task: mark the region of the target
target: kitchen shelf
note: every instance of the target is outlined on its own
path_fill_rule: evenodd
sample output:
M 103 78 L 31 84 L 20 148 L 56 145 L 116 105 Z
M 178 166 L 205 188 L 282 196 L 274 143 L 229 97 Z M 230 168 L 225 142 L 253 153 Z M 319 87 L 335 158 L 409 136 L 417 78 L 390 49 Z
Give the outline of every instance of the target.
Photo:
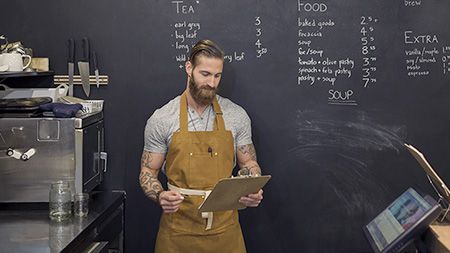
M 50 76 L 54 75 L 54 72 L 52 71 L 38 72 L 27 72 L 23 71 L 21 72 L 0 72 L 0 80 L 4 78 L 24 77 L 35 77 L 46 76 Z
M 11 88 L 50 88 L 54 86 L 53 78 L 54 76 L 54 71 L 47 71 L 43 72 L 0 72 L 0 83 L 7 85 Z

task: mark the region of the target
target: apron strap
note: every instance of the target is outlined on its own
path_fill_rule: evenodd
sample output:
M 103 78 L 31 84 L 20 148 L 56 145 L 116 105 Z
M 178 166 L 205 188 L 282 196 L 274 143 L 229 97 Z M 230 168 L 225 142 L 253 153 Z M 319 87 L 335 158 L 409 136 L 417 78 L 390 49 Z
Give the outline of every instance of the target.
M 214 123 L 214 129 L 216 129 L 220 131 L 225 131 L 225 126 L 223 116 L 222 116 L 223 114 L 220 107 L 216 96 L 213 101 L 213 106 L 215 113 L 216 117 Z
M 187 108 L 187 104 L 186 91 L 184 91 L 180 98 L 180 131 L 183 132 L 188 132 L 188 119 Z
M 180 98 L 180 131 L 183 132 L 188 132 L 188 123 L 187 104 L 186 91 L 184 91 Z M 221 131 L 225 131 L 225 126 L 222 112 L 216 96 L 213 101 L 213 108 L 216 116 L 215 119 L 214 123 L 214 127 L 213 129 Z

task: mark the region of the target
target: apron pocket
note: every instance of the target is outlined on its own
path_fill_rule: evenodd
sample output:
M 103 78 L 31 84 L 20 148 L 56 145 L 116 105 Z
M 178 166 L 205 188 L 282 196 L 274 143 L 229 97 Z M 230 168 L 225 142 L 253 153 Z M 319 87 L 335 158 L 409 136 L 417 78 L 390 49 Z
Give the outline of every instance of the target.
M 185 196 L 185 199 L 177 212 L 168 214 L 168 227 L 177 232 L 195 234 L 201 234 L 204 229 L 204 221 L 198 213 L 198 209 L 197 209 L 200 204 L 202 200 L 201 198 L 197 198 L 194 196 Z
M 229 210 L 231 211 L 226 211 L 214 212 L 213 218 L 212 231 L 218 231 L 216 232 L 222 231 L 238 222 L 238 214 L 236 210 Z
M 186 182 L 189 188 L 194 189 L 206 189 L 211 188 L 219 181 L 218 164 L 218 156 L 213 154 L 209 152 L 205 152 L 201 153 L 190 153 L 189 160 L 189 165 Z
M 200 196 L 186 196 L 184 202 L 180 206 L 180 208 L 176 213 L 164 214 L 167 218 L 167 226 L 173 231 L 180 233 L 184 233 L 192 235 L 196 235 L 213 234 L 222 232 L 238 222 L 238 212 L 235 210 L 214 212 L 213 217 L 212 230 L 205 230 L 208 219 L 202 218 L 201 212 L 197 210 L 203 200 Z

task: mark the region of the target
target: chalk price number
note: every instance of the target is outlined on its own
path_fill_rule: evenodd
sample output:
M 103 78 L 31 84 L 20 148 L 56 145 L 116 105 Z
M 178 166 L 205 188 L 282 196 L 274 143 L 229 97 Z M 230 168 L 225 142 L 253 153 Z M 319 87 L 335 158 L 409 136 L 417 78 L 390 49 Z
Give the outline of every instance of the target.
M 375 29 L 374 25 L 378 22 L 378 19 L 371 16 L 361 16 L 361 21 L 360 23 L 361 27 L 360 31 L 361 37 L 361 51 L 363 63 L 362 66 L 362 80 L 365 89 L 371 83 L 376 83 L 375 71 L 377 71 L 376 64 L 375 64 L 377 59 L 374 53 L 376 49 L 374 33 Z
M 263 46 L 262 37 L 263 33 L 261 25 L 262 24 L 261 17 L 257 16 L 256 18 L 255 16 L 255 21 L 254 25 L 255 25 L 256 36 L 256 40 L 255 44 L 256 48 L 256 56 L 257 58 L 261 58 L 262 56 L 268 52 L 268 50 L 267 48 Z

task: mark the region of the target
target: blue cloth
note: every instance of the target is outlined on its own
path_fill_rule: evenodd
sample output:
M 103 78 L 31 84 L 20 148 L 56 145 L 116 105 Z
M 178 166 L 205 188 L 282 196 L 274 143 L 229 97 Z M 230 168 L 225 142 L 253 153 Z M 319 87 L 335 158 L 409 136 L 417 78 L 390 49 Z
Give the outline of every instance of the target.
M 40 109 L 44 111 L 51 111 L 54 113 L 55 117 L 62 118 L 67 118 L 74 117 L 78 111 L 82 109 L 82 105 L 80 104 L 74 104 L 54 103 L 47 103 L 49 104 L 40 105 Z

